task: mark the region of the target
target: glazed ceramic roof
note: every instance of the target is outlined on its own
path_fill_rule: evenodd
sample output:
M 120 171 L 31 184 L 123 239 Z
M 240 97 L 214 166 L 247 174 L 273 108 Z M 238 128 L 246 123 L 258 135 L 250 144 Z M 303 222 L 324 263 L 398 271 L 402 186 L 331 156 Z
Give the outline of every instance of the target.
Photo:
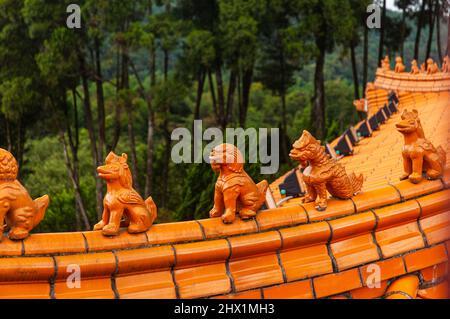
M 450 170 L 439 180 L 422 182 L 416 185 L 398 179 L 402 172 L 401 153 L 403 138 L 393 127 L 400 115 L 394 114 L 380 129 L 354 147 L 354 155 L 339 159 L 349 172 L 363 173 L 365 178 L 363 191 L 350 200 L 330 199 L 328 209 L 323 212 L 316 211 L 313 204 L 302 204 L 300 199 L 292 199 L 283 203 L 281 207 L 260 211 L 255 219 L 245 222 L 238 219 L 231 225 L 224 225 L 219 218 L 155 225 L 146 233 L 131 236 L 124 230 L 119 237 L 108 238 L 95 231 L 71 233 L 35 234 L 22 241 L 11 241 L 5 237 L 0 245 L 0 298 L 329 298 L 442 298 L 448 295 L 447 272 L 450 241 Z M 416 80 L 420 92 L 400 92 L 399 109 L 416 108 L 419 112 L 426 136 L 436 145 L 442 145 L 450 159 L 450 128 L 449 124 L 450 88 L 446 86 L 450 78 L 446 75 L 433 82 L 441 90 L 421 90 L 424 86 L 421 79 Z M 390 87 L 388 83 L 397 74 L 378 71 L 375 90 L 405 89 L 410 87 L 415 80 L 400 80 Z M 69 288 L 65 281 L 72 272 L 68 267 L 74 264 L 79 265 L 81 272 L 81 288 Z M 368 288 L 367 280 L 371 273 L 371 263 L 381 268 L 380 287 Z M 281 178 L 270 185 L 275 198 L 280 199 L 278 188 Z M 385 103 L 372 102 L 371 109 L 381 106 Z

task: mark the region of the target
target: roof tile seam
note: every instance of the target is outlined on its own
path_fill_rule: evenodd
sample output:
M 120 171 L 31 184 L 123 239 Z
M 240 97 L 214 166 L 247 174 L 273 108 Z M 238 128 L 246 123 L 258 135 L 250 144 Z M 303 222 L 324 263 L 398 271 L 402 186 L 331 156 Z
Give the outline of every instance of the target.
M 118 290 L 116 280 L 116 276 L 119 271 L 119 258 L 115 250 L 113 250 L 111 251 L 114 257 L 115 265 L 115 267 L 112 273 L 110 278 L 111 280 L 111 288 L 114 294 L 114 298 L 116 299 L 120 299 L 120 295 Z
M 199 225 L 200 231 L 201 231 L 203 240 L 206 240 L 207 239 L 206 232 L 204 226 L 198 221 L 200 220 L 195 220 L 195 222 Z
M 256 217 L 258 216 L 256 216 L 251 219 L 255 221 L 256 229 L 256 233 L 260 233 L 261 231 L 261 229 L 258 221 Z M 258 211 L 257 214 L 259 213 Z
M 421 281 L 419 288 L 419 290 L 432 288 L 441 284 L 447 280 L 446 275 L 437 278 L 437 279 L 429 281 Z
M 355 202 L 351 196 L 350 201 L 352 202 L 354 210 L 353 213 L 357 213 L 357 207 Z
M 394 188 L 399 196 L 400 200 L 400 202 L 404 202 L 405 200 L 405 199 L 400 191 L 395 185 L 390 182 L 389 182 L 386 184 Z
M 307 219 L 306 224 L 309 224 L 311 222 L 309 214 L 306 208 L 301 204 L 299 204 L 300 208 L 301 206 L 304 212 L 305 212 L 306 218 Z
M 373 229 L 371 232 L 371 236 L 373 241 L 376 246 L 378 255 L 379 256 L 379 260 L 384 260 L 384 258 L 381 247 L 378 242 L 376 238 L 376 234 L 375 234 L 378 227 L 379 221 L 379 217 L 372 208 L 370 211 L 372 212 L 375 218 L 375 224 Z
M 420 203 L 417 199 L 413 199 L 415 200 L 419 207 L 419 215 L 416 221 L 418 227 L 419 233 L 420 233 L 422 238 L 424 242 L 424 246 L 427 247 L 429 247 L 428 238 L 427 240 L 426 234 L 424 231 L 420 222 L 420 220 L 422 216 L 423 211 L 422 207 Z
M 333 238 L 333 229 L 331 225 L 328 221 L 325 221 L 327 224 L 330 230 L 330 235 L 326 243 L 327 253 L 331 261 L 332 265 L 333 273 L 337 273 L 339 272 L 339 268 L 335 257 L 333 254 L 331 247 L 331 242 Z
M 51 257 L 53 262 L 54 272 L 53 276 L 50 278 L 49 279 L 49 287 L 50 285 L 49 297 L 52 299 L 56 299 L 55 292 L 55 282 L 58 275 L 58 265 L 55 257 L 53 256 Z
M 312 293 L 314 299 L 317 299 L 317 295 L 315 289 L 315 285 L 314 287 L 313 279 L 311 278 L 306 279 L 309 281 L 310 286 Z
M 264 291 L 263 288 L 259 288 L 260 292 L 261 299 L 265 299 Z
M 82 231 L 81 233 L 83 238 L 86 251 L 86 253 L 89 253 L 89 246 L 88 241 L 84 233 Z
M 277 249 L 276 254 L 279 266 L 281 270 L 284 284 L 285 283 L 287 283 L 287 276 L 283 263 L 282 263 L 280 251 L 283 249 L 284 245 L 284 240 L 282 235 L 280 231 L 278 230 L 276 230 L 280 238 L 280 242 L 281 244 L 279 248 Z
M 228 238 L 225 238 L 225 239 L 228 245 L 229 253 L 229 254 L 226 260 L 225 261 L 225 266 L 227 277 L 229 278 L 230 284 L 231 293 L 236 293 L 237 289 L 236 291 L 235 281 L 234 277 L 230 269 L 230 264 L 229 266 L 230 259 L 232 256 L 232 247 L 231 243 Z
M 172 281 L 174 285 L 176 299 L 180 299 L 180 290 L 178 284 L 176 280 L 175 271 L 175 267 L 177 263 L 177 256 L 176 249 L 174 245 L 170 245 L 173 251 L 174 257 L 174 261 L 171 267 L 170 266 L 170 270 Z
M 438 246 L 443 246 L 443 248 L 446 254 L 447 258 L 449 258 L 449 256 L 446 249 L 445 241 L 437 243 L 436 243 L 427 247 L 423 248 L 414 249 L 410 251 L 405 252 L 397 255 L 397 257 L 401 257 L 403 260 L 405 267 L 405 271 L 408 275 L 408 273 L 413 273 L 417 271 L 419 271 L 427 267 L 422 268 L 414 271 L 409 271 L 407 265 L 405 258 L 407 256 L 415 253 L 420 252 L 431 249 Z
M 391 296 L 394 295 L 399 294 L 404 296 L 408 298 L 409 299 L 415 299 L 407 293 L 403 291 L 393 291 L 386 293 L 383 297 L 383 299 L 387 299 L 386 298 Z

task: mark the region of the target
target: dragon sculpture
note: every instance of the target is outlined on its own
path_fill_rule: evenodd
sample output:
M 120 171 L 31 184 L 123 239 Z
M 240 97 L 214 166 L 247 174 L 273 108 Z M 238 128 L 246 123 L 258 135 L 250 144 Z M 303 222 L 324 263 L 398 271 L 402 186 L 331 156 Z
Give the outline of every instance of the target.
M 254 217 L 258 209 L 263 205 L 268 187 L 268 183 L 264 180 L 256 185 L 249 175 L 244 171 L 244 160 L 238 148 L 230 144 L 221 144 L 212 149 L 209 157 L 212 170 L 220 174 L 215 185 L 214 202 L 214 206 L 210 212 L 210 217 L 221 217 L 224 223 L 232 223 L 235 219 L 237 212 L 241 219 L 248 219 Z
M 10 152 L 0 148 L 0 240 L 5 227 L 10 229 L 8 236 L 10 239 L 19 240 L 28 237 L 30 231 L 38 225 L 44 217 L 47 208 L 49 203 L 49 197 L 45 195 L 33 201 L 29 194 L 22 184 L 17 180 L 18 170 L 18 165 L 16 160 Z
M 127 161 L 127 155 L 123 153 L 120 157 L 112 152 L 106 158 L 105 165 L 97 168 L 98 176 L 106 181 L 107 188 L 107 192 L 104 198 L 104 209 L 101 221 L 94 226 L 94 230 L 102 230 L 103 235 L 110 236 L 118 235 L 120 226 L 128 227 L 128 233 L 139 233 L 147 231 L 150 228 L 157 216 L 157 208 L 151 196 L 144 201 L 142 198 L 132 187 L 132 176 Z M 121 219 L 125 216 L 124 220 Z
M 306 194 L 303 200 L 304 203 L 315 202 L 317 210 L 322 211 L 327 208 L 327 190 L 333 196 L 340 199 L 346 199 L 350 198 L 361 190 L 364 179 L 362 173 L 357 177 L 354 173 L 347 175 L 345 168 L 334 159 L 331 158 L 325 151 L 319 140 L 315 139 L 309 132 L 305 130 L 300 138 L 294 143 L 289 155 L 292 159 L 298 161 L 304 170 L 303 173 L 303 179 L 306 185 Z
M 405 143 L 402 153 L 404 168 L 404 174 L 399 178 L 402 180 L 408 179 L 413 183 L 417 184 L 423 179 L 422 175 L 425 170 L 428 179 L 438 179 L 443 173 L 446 161 L 446 154 L 444 150 L 441 146 L 435 148 L 430 141 L 425 138 L 424 133 L 418 114 L 418 110 L 412 110 L 412 112 L 408 112 L 408 110 L 404 110 L 401 116 L 401 121 L 395 125 L 399 132 L 404 135 Z

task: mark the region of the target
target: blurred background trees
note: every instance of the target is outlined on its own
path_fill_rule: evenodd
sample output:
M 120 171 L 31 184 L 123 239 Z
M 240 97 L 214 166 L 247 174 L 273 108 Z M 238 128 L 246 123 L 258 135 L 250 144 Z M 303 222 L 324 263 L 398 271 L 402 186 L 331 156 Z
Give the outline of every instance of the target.
M 303 129 L 308 129 L 324 141 L 330 141 L 359 119 L 351 101 L 364 96 L 366 82 L 372 80 L 381 55 L 403 56 L 406 64 L 414 58 L 421 62 L 430 56 L 439 62 L 448 50 L 448 0 L 396 0 L 394 12 L 386 6 L 386 1 L 375 1 L 382 8 L 382 29 L 368 29 L 366 24 L 368 0 L 146 0 L 126 1 L 104 0 L 81 0 L 82 29 L 68 29 L 66 7 L 72 1 L 16 0 L 0 0 L 0 146 L 13 152 L 21 165 L 21 178 L 34 196 L 48 193 L 52 199 L 46 218 L 40 225 L 39 231 L 63 231 L 89 229 L 101 214 L 104 185 L 96 176 L 96 168 L 110 151 L 128 153 L 136 189 L 143 195 L 152 195 L 160 209 L 159 222 L 206 217 L 212 202 L 215 177 L 207 164 L 174 164 L 170 159 L 172 130 L 177 127 L 192 128 L 194 119 L 203 119 L 203 128 L 212 127 L 276 127 L 280 128 L 280 156 L 282 163 L 279 173 L 272 176 L 259 176 L 259 165 L 247 165 L 248 172 L 256 180 L 266 179 L 270 181 L 294 165 L 287 157 L 291 144 Z

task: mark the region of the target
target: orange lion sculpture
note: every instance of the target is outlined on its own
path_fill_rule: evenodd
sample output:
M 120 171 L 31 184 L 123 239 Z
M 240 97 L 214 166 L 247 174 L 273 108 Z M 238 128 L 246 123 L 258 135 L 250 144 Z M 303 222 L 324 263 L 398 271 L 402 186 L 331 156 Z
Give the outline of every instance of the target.
M 214 206 L 210 212 L 210 217 L 222 217 L 223 223 L 232 223 L 235 219 L 237 212 L 242 219 L 248 219 L 254 217 L 257 211 L 264 203 L 268 184 L 265 180 L 257 184 L 251 179 L 244 170 L 243 158 L 238 148 L 230 144 L 220 144 L 212 150 L 209 158 L 212 170 L 220 174 L 215 185 L 214 202 Z
M 325 151 L 324 147 L 309 132 L 305 130 L 300 138 L 294 143 L 289 155 L 293 160 L 299 161 L 301 166 L 305 168 L 303 172 L 303 179 L 306 185 L 306 195 L 302 202 L 315 202 L 317 210 L 322 211 L 327 208 L 327 190 L 333 196 L 340 199 L 346 199 L 350 198 L 361 190 L 363 182 L 363 175 L 356 176 L 354 173 L 347 175 L 344 167 L 329 156 Z
M 152 225 L 157 216 L 157 208 L 152 198 L 148 197 L 145 201 L 142 198 L 132 187 L 132 176 L 127 161 L 127 155 L 123 153 L 120 157 L 112 152 L 106 158 L 106 165 L 98 167 L 97 170 L 99 177 L 105 180 L 107 185 L 107 192 L 104 199 L 104 209 L 101 221 L 94 226 L 94 230 L 102 230 L 103 235 L 110 236 L 118 235 L 120 226 L 128 226 L 128 233 L 139 233 L 147 231 Z M 126 219 L 121 223 L 123 215 Z
M 405 72 L 406 67 L 405 66 L 403 63 L 403 59 L 402 58 L 398 56 L 399 57 L 396 57 L 395 73 L 401 73 Z
M 416 59 L 412 60 L 411 65 L 411 71 L 410 73 L 414 75 L 416 75 L 420 73 L 420 69 L 419 68 L 416 60 L 414 60 Z
M 19 240 L 28 237 L 30 231 L 37 226 L 44 217 L 47 208 L 49 203 L 49 197 L 45 195 L 33 201 L 28 192 L 17 179 L 18 171 L 18 165 L 16 160 L 10 152 L 0 148 L 0 240 L 5 227 L 4 220 L 7 226 L 10 230 L 8 236 L 10 239 Z
M 427 74 L 435 74 L 439 72 L 439 68 L 438 65 L 434 62 L 432 58 L 429 58 L 426 63 L 427 63 Z
M 446 55 L 443 59 L 442 70 L 443 73 L 450 73 L 450 58 L 447 56 Z
M 442 147 L 440 146 L 436 148 L 425 138 L 423 129 L 421 125 L 417 110 L 410 112 L 404 110 L 401 116 L 401 121 L 396 124 L 397 130 L 404 135 L 405 143 L 402 153 L 405 174 L 400 177 L 400 180 L 408 179 L 413 183 L 418 184 L 422 179 L 422 175 L 425 170 L 428 179 L 437 179 L 442 175 L 445 167 L 446 159 L 446 154 Z

